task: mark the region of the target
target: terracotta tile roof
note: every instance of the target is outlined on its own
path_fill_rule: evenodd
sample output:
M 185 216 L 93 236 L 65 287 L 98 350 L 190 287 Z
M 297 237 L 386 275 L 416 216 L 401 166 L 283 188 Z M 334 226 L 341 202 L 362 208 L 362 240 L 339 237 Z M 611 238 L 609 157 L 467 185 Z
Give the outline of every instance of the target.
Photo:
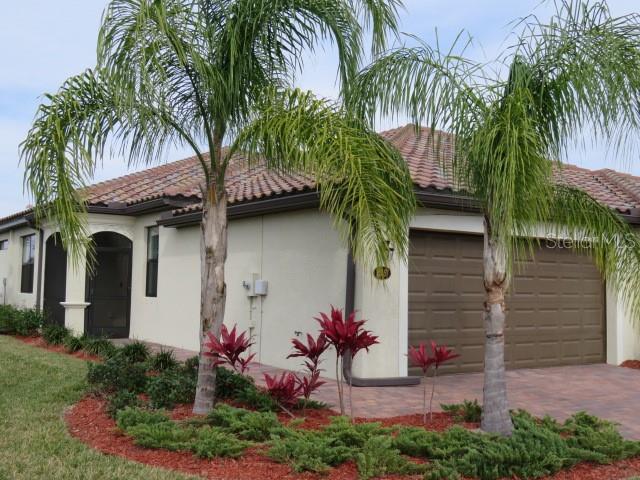
M 449 189 L 455 191 L 459 189 L 454 186 L 452 171 L 450 167 L 453 154 L 453 135 L 437 131 L 434 139 L 429 128 L 422 128 L 420 135 L 416 135 L 415 127 L 411 124 L 406 126 L 382 132 L 379 134 L 394 145 L 399 151 L 407 163 L 414 183 L 421 188 L 429 188 L 438 190 Z
M 113 202 L 119 202 L 131 205 L 158 198 L 191 199 L 197 203 L 201 198 L 200 187 L 204 179 L 200 164 L 195 156 L 113 179 L 87 187 L 83 193 L 89 205 L 107 205 Z M 226 173 L 226 185 L 230 203 L 258 199 L 269 196 L 298 191 L 314 187 L 314 182 L 310 178 L 296 174 L 281 174 L 268 171 L 263 164 L 254 164 L 248 167 L 246 160 L 242 155 L 236 154 L 232 159 Z
M 385 138 L 395 145 L 407 161 L 413 180 L 419 187 L 440 190 L 448 189 L 453 192 L 463 190 L 454 184 L 451 169 L 446 167 L 451 163 L 453 152 L 453 136 L 444 132 L 436 132 L 435 139 L 440 152 L 440 158 L 435 154 L 434 141 L 429 128 L 422 128 L 418 136 L 413 125 L 406 126 L 379 133 Z M 640 177 L 607 169 L 591 170 L 565 163 L 556 173 L 559 182 L 584 190 L 596 200 L 624 214 L 633 213 L 640 205 Z
M 174 215 L 200 210 L 200 185 L 203 180 L 201 168 L 196 157 L 188 158 L 95 184 L 84 189 L 83 193 L 89 205 L 106 206 L 115 202 L 131 205 L 158 198 L 181 199 L 190 205 L 184 208 L 174 211 Z M 421 134 L 417 135 L 412 124 L 402 127 L 382 132 L 381 136 L 395 145 L 406 160 L 412 177 L 416 185 L 423 189 L 461 191 L 454 184 L 450 168 L 445 167 L 450 164 L 454 147 L 452 135 L 441 132 L 436 132 L 436 140 L 440 149 L 440 160 L 436 154 L 430 129 L 423 128 Z M 235 155 L 227 172 L 226 185 L 230 204 L 284 194 L 313 190 L 315 186 L 313 179 L 303 175 L 270 171 L 261 163 L 248 166 L 242 155 Z M 559 180 L 586 191 L 597 200 L 623 213 L 630 213 L 640 205 L 640 177 L 605 169 L 594 171 L 567 164 L 558 174 Z M 1 219 L 2 223 L 29 213 L 29 209 Z
M 0 218 L 0 224 L 19 219 L 28 215 L 33 212 L 33 207 L 29 206 L 26 209 L 19 211 L 9 215 L 2 218 Z

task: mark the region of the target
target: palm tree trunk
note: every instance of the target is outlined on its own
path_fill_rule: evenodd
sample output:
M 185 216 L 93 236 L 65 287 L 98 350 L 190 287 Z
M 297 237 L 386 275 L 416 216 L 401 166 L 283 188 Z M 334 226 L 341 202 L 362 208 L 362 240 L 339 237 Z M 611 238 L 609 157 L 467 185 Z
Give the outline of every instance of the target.
M 224 318 L 226 295 L 226 288 L 224 271 L 227 254 L 227 197 L 224 187 L 218 188 L 212 183 L 203 197 L 203 217 L 201 225 L 201 304 L 200 313 L 201 317 L 200 350 L 198 376 L 195 401 L 193 410 L 194 414 L 206 414 L 212 410 L 215 400 L 215 376 L 214 359 L 205 354 L 204 344 L 207 340 L 207 332 L 211 332 L 218 339 Z
M 500 245 L 492 233 L 490 221 L 486 216 L 484 222 L 484 253 L 483 257 L 485 300 L 483 317 L 485 332 L 485 349 L 484 372 L 483 405 L 481 428 L 487 432 L 497 433 L 508 436 L 512 433 L 513 428 L 508 405 L 505 371 L 504 352 L 505 307 L 504 298 L 505 292 L 508 286 L 508 279 L 506 271 L 507 258 L 504 246 Z

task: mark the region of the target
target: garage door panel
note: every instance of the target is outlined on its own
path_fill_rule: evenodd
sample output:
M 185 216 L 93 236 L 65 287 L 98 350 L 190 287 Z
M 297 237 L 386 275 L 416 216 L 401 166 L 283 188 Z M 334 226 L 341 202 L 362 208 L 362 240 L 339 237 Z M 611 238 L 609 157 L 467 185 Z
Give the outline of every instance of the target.
M 603 284 L 596 269 L 588 258 L 565 249 L 551 249 L 543 247 L 536 250 L 536 257 L 518 263 L 507 303 L 506 347 L 505 356 L 507 368 L 539 367 L 604 362 L 604 301 Z M 429 232 L 416 232 L 412 234 L 409 264 L 409 344 L 414 345 L 432 339 L 455 348 L 462 356 L 442 370 L 443 373 L 478 371 L 483 369 L 484 339 L 481 313 L 484 296 L 482 285 L 482 238 L 477 236 Z

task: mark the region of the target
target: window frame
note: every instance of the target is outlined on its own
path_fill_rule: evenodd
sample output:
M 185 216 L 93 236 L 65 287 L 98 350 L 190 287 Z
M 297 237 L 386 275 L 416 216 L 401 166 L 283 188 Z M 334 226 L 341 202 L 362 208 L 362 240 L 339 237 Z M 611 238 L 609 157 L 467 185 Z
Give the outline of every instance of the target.
M 146 246 L 146 261 L 145 284 L 145 296 L 153 298 L 157 297 L 158 291 L 158 279 L 159 257 L 159 226 L 155 225 L 156 226 L 150 226 L 145 228 Z M 155 237 L 155 253 L 153 249 L 153 237 Z
M 21 268 L 20 289 L 20 293 L 29 294 L 33 294 L 34 286 L 35 254 L 36 245 L 35 240 L 36 235 L 33 233 L 21 237 L 21 244 L 22 249 L 21 254 Z M 27 241 L 28 243 L 28 255 L 25 260 L 25 251 L 27 247 Z
M 1 239 L 0 242 L 0 251 L 7 251 L 9 246 L 9 239 Z

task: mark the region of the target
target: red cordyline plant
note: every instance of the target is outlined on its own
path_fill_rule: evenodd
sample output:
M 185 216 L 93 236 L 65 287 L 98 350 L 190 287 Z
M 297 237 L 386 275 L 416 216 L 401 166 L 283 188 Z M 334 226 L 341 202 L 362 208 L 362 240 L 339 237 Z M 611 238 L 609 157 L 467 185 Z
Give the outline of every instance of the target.
M 320 371 L 318 370 L 298 378 L 300 388 L 305 401 L 305 405 L 310 398 L 311 394 L 321 386 L 327 382 L 320 380 Z
M 280 406 L 284 411 L 293 416 L 288 409 L 295 407 L 303 394 L 301 384 L 299 378 L 293 372 L 283 372 L 280 376 L 276 375 L 272 376 L 264 372 L 264 376 L 266 389 L 269 394 Z
M 229 365 L 234 370 L 239 373 L 244 374 L 248 369 L 250 364 L 255 356 L 255 353 L 243 358 L 242 354 L 246 352 L 253 344 L 246 331 L 241 332 L 238 336 L 236 324 L 230 332 L 223 323 L 221 330 L 221 337 L 219 341 L 212 333 L 207 332 L 209 342 L 205 343 L 206 355 L 215 357 L 214 365 L 217 366 L 225 364 Z
M 325 335 L 321 333 L 316 339 L 311 335 L 307 333 L 307 343 L 306 345 L 296 338 L 291 339 L 295 351 L 286 357 L 288 358 L 305 357 L 304 365 L 308 373 L 301 377 L 297 377 L 305 402 L 309 400 L 311 394 L 325 382 L 320 380 L 320 374 L 321 370 L 319 366 L 321 361 L 321 355 L 330 347 Z
M 333 346 L 336 352 L 336 377 L 341 414 L 344 415 L 345 411 L 344 404 L 344 377 L 342 368 L 345 356 L 350 356 L 351 361 L 351 365 L 356 354 L 363 349 L 368 351 L 369 347 L 375 344 L 379 343 L 376 336 L 369 331 L 362 328 L 367 320 L 355 320 L 356 311 L 352 312 L 345 320 L 342 310 L 331 306 L 330 316 L 324 313 L 319 313 L 320 317 L 314 318 L 319 322 L 321 330 L 320 331 L 326 338 L 329 344 Z M 349 371 L 349 382 L 350 414 L 353 419 L 352 386 L 351 381 L 352 375 Z
M 418 348 L 411 346 L 408 355 L 412 365 L 420 368 L 423 373 L 423 423 L 426 423 L 426 414 L 427 416 L 426 402 L 427 382 L 426 380 L 429 369 L 433 364 L 434 372 L 432 383 L 432 390 L 429 405 L 429 416 L 432 420 L 432 405 L 435 389 L 437 373 L 439 366 L 444 363 L 460 356 L 444 345 L 439 345 L 435 342 L 431 340 L 431 348 L 433 356 L 428 354 L 424 343 L 419 344 Z

